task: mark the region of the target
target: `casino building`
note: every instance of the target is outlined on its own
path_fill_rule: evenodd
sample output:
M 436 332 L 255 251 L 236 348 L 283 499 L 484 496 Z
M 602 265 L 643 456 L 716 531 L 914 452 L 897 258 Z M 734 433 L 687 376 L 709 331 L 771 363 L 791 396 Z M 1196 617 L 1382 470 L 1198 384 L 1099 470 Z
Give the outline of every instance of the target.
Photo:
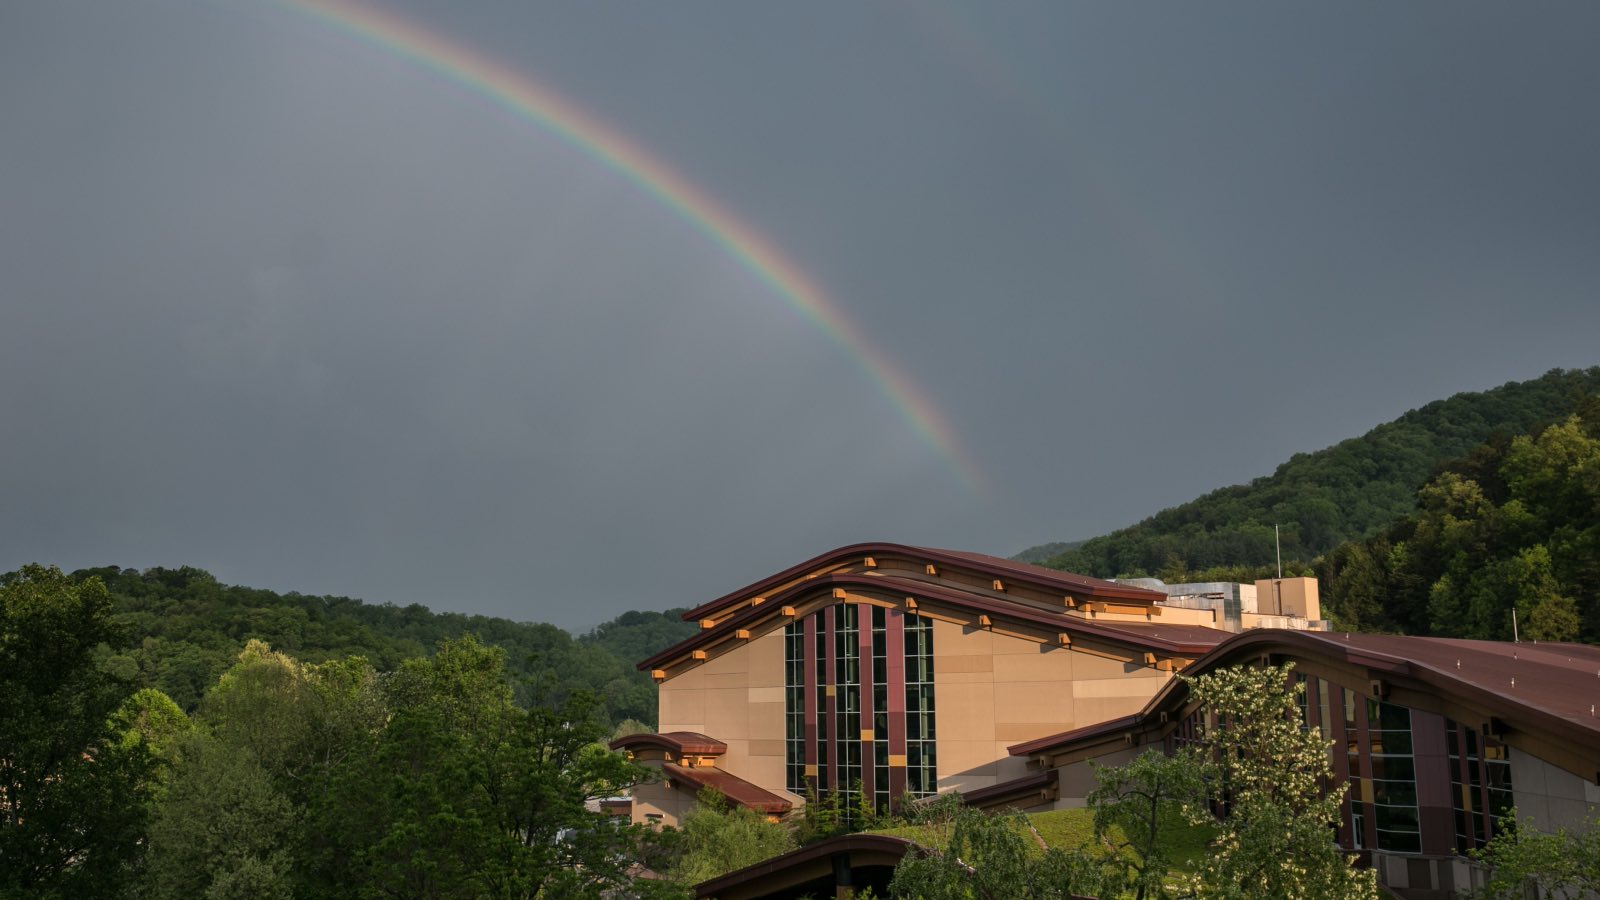
M 1172 750 L 1192 738 L 1202 717 L 1176 672 L 1291 661 L 1304 688 L 1303 722 L 1328 736 L 1335 773 L 1347 787 L 1337 840 L 1371 865 L 1394 893 L 1419 900 L 1452 896 L 1482 878 L 1461 854 L 1488 841 L 1513 806 L 1541 827 L 1581 827 L 1600 807 L 1600 647 L 1568 644 L 1521 644 L 1327 632 L 1313 579 L 1267 580 L 1249 586 L 1106 582 L 984 555 L 884 543 L 840 547 L 686 612 L 699 633 L 639 664 L 659 685 L 660 733 L 625 736 L 612 744 L 662 776 L 635 788 L 629 813 L 635 822 L 675 825 L 704 786 L 774 818 L 803 806 L 808 790 L 886 809 L 892 800 L 958 790 L 971 805 L 1032 811 L 1079 806 L 1092 786 L 1092 763 L 1115 766 L 1152 747 Z M 770 886 L 792 882 L 792 893 L 882 881 L 905 842 L 864 835 L 809 847 L 702 885 L 701 896 L 788 896 Z
M 1136 713 L 1181 670 L 1260 615 L 1189 601 L 1180 605 L 1165 593 L 969 553 L 873 542 L 838 548 L 687 612 L 700 633 L 639 664 L 659 683 L 660 734 L 623 737 L 613 745 L 662 770 L 663 779 L 635 790 L 632 819 L 673 825 L 703 786 L 715 786 L 731 799 L 775 816 L 801 805 L 809 789 L 886 809 L 891 799 L 957 790 L 978 798 L 1028 774 L 1028 759 L 1010 754 L 1011 746 Z M 1267 620 L 1301 628 L 1319 627 L 1314 580 L 1287 579 L 1263 584 L 1279 600 Z

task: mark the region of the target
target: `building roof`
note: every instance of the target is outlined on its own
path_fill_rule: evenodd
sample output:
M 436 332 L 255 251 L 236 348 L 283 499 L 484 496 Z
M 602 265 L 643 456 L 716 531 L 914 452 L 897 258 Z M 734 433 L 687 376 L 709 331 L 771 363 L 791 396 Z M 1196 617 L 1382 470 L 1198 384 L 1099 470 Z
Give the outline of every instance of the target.
M 1077 637 L 1090 637 L 1133 649 L 1196 658 L 1229 636 L 1228 632 L 1203 626 L 1089 619 L 1016 601 L 997 593 L 949 582 L 937 582 L 872 572 L 833 572 L 804 578 L 764 597 L 764 603 L 741 607 L 703 631 L 638 663 L 639 670 L 648 670 L 679 659 L 695 651 L 723 643 L 741 632 L 748 632 L 754 624 L 782 615 L 782 609 L 840 589 L 899 601 L 908 597 L 998 619 Z M 1140 599 L 1165 599 L 1165 595 L 1139 590 Z M 998 568 L 990 574 L 1004 574 Z
M 685 755 L 708 756 L 719 756 L 727 752 L 726 744 L 714 738 L 695 732 L 678 731 L 665 733 L 640 733 L 624 736 L 612 741 L 608 746 L 613 750 L 625 749 L 631 751 L 650 749 L 662 750 L 680 758 Z
M 999 809 L 1014 805 L 1025 808 L 1037 805 L 1044 799 L 1053 799 L 1059 778 L 1059 770 L 1051 768 L 974 790 L 960 792 L 963 804 L 982 809 Z
M 701 619 L 774 590 L 817 571 L 869 556 L 903 555 L 925 559 L 930 563 L 959 566 L 1048 588 L 1100 599 L 1119 599 L 1152 602 L 1166 599 L 1166 594 L 1111 581 L 1083 576 L 983 554 L 882 542 L 867 542 L 844 546 L 821 554 L 685 612 L 682 617 L 688 621 Z
M 894 866 L 908 853 L 920 851 L 920 846 L 906 839 L 870 833 L 859 833 L 838 836 L 814 843 L 696 885 L 696 897 L 711 898 L 728 895 L 745 896 L 754 891 L 764 893 L 769 889 L 780 891 L 823 873 L 832 874 L 835 859 L 843 856 L 851 869 L 864 864 Z
M 1541 757 L 1591 781 L 1600 780 L 1600 647 L 1575 644 L 1514 643 L 1410 636 L 1255 629 L 1231 637 L 1188 667 L 1184 674 L 1192 676 L 1222 666 L 1257 660 L 1294 661 L 1304 670 L 1326 672 L 1363 696 L 1377 695 L 1411 708 L 1437 712 L 1474 727 L 1489 726 L 1513 746 L 1537 744 Z M 1011 746 L 1012 755 L 1062 754 L 1115 734 L 1167 729 L 1188 702 L 1188 684 L 1178 678 L 1165 686 L 1137 714 Z
M 706 787 L 714 788 L 732 802 L 759 812 L 777 815 L 789 811 L 793 805 L 788 799 L 772 793 L 730 773 L 712 766 L 689 767 L 668 763 L 662 766 L 662 771 L 675 788 L 690 787 L 693 794 Z

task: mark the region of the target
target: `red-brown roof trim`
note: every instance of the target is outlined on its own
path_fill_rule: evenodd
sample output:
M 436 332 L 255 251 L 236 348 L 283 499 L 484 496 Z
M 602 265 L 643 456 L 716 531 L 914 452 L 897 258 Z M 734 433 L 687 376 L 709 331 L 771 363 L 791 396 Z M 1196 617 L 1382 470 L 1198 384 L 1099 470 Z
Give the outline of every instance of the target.
M 1152 601 L 1168 599 L 1165 594 L 1133 586 L 981 554 L 883 542 L 868 542 L 848 545 L 826 552 L 682 613 L 685 621 L 693 621 L 707 617 L 731 605 L 759 596 L 779 586 L 825 566 L 841 564 L 853 558 L 893 554 L 927 560 L 932 563 L 963 567 L 1006 577 L 1040 587 L 1102 599 Z
M 1038 751 L 1117 733 L 1137 726 L 1141 720 L 1142 713 L 1136 713 L 1114 719 L 1013 745 L 1008 748 L 1009 756 L 1026 756 Z
M 727 747 L 725 743 L 700 733 L 680 731 L 664 733 L 640 733 L 624 736 L 610 742 L 609 747 L 613 750 L 628 750 L 657 749 L 669 752 L 675 755 L 719 756 L 727 752 Z
M 1201 674 L 1215 668 L 1272 655 L 1356 666 L 1384 675 L 1385 680 L 1416 685 L 1435 696 L 1456 698 L 1465 705 L 1488 711 L 1518 731 L 1540 735 L 1554 746 L 1584 748 L 1600 762 L 1600 718 L 1589 716 L 1589 702 L 1600 702 L 1600 671 L 1595 668 L 1600 649 L 1566 644 L 1520 644 L 1411 636 L 1332 633 L 1261 629 L 1234 635 L 1186 668 L 1185 675 Z M 1010 755 L 1025 756 L 1047 751 L 1064 753 L 1121 730 L 1148 730 L 1160 727 L 1159 712 L 1179 710 L 1188 699 L 1188 685 L 1176 678 L 1156 693 L 1140 712 L 1130 716 L 1010 746 Z M 1575 773 L 1589 779 L 1600 773 L 1580 771 Z
M 637 664 L 637 669 L 648 670 L 718 641 L 760 619 L 780 615 L 782 606 L 804 594 L 839 587 L 850 587 L 873 592 L 915 597 L 1060 631 L 1098 638 L 1118 645 L 1191 657 L 1200 656 L 1228 636 L 1227 632 L 1200 626 L 1089 621 L 1063 612 L 1055 613 L 998 598 L 965 591 L 955 586 L 884 576 L 850 573 L 833 573 L 804 581 L 768 598 L 765 604 L 742 609 L 714 627 L 701 632 Z
M 696 897 L 711 898 L 747 885 L 757 885 L 770 881 L 788 871 L 821 860 L 827 860 L 839 854 L 872 856 L 884 861 L 901 859 L 908 853 L 923 852 L 923 847 L 911 841 L 893 836 L 864 833 L 856 833 L 827 839 L 701 883 L 696 886 Z
M 686 782 L 695 789 L 689 793 L 696 793 L 702 788 L 711 787 L 725 796 L 729 801 L 759 812 L 778 815 L 789 811 L 793 805 L 790 801 L 723 770 L 710 766 L 690 768 L 671 763 L 662 765 L 662 772 L 670 780 Z
M 1059 770 L 1052 768 L 1043 771 L 1030 774 L 975 790 L 961 792 L 960 796 L 964 804 L 982 809 L 1003 806 L 1007 801 L 1039 792 L 1056 785 L 1059 778 Z M 1034 805 L 1040 802 L 1036 799 Z

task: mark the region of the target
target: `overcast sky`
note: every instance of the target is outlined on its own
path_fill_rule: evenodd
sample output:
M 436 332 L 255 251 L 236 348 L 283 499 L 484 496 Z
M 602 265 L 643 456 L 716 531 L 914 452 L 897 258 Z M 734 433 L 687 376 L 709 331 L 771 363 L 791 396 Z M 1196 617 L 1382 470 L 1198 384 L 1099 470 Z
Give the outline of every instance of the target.
M 1036 543 L 1093 536 L 1355 434 L 1431 400 L 1600 360 L 1600 4 L 841 3 L 385 2 L 382 7 L 544 85 L 619 133 L 765 236 L 940 410 L 981 479 L 969 485 L 840 342 L 798 312 L 719 243 L 588 153 L 434 69 L 277 3 L 236 0 L 2 0 L 0 31 L 0 564 L 202 566 L 228 582 L 588 627 L 628 609 L 697 604 L 833 546 L 874 538 L 1008 555 Z

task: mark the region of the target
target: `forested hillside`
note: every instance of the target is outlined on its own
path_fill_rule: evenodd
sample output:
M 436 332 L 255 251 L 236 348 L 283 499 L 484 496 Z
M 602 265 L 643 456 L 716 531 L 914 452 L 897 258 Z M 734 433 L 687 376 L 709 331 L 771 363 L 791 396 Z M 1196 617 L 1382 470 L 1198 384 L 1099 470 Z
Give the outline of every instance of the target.
M 206 571 L 189 567 L 136 570 L 106 567 L 74 571 L 75 581 L 97 576 L 105 583 L 112 601 L 112 617 L 124 635 L 104 661 L 109 669 L 143 687 L 158 688 L 186 710 L 194 710 L 202 695 L 235 660 L 247 640 L 258 639 L 309 664 L 361 655 L 379 671 L 396 670 L 404 660 L 432 654 L 440 642 L 472 634 L 486 644 L 504 649 L 507 668 L 514 678 L 551 685 L 563 692 L 585 687 L 602 695 L 604 717 L 615 723 L 629 718 L 655 723 L 656 688 L 647 676 L 633 668 L 636 661 L 695 632 L 693 624 L 681 621 L 678 610 L 627 613 L 578 638 L 553 625 L 433 611 L 421 605 L 370 604 L 346 597 L 301 595 L 223 584 Z
M 1512 608 L 1518 612 L 1521 639 L 1600 642 L 1600 398 L 1590 398 L 1575 414 L 1534 434 L 1495 438 L 1448 466 L 1420 489 L 1412 512 L 1375 537 L 1339 546 L 1317 565 L 1326 607 L 1341 627 L 1485 639 L 1513 638 Z
M 1147 574 L 1173 575 L 1222 566 L 1258 566 L 1274 561 L 1274 523 L 1282 525 L 1283 558 L 1308 562 L 1346 541 L 1366 538 L 1412 512 L 1418 490 L 1445 462 L 1465 455 L 1490 437 L 1524 434 L 1545 423 L 1562 420 L 1600 390 L 1600 367 L 1578 370 L 1554 370 L 1537 379 L 1433 402 L 1359 436 L 1314 453 L 1297 454 L 1271 474 L 1247 484 L 1219 489 L 1190 502 L 1163 511 L 1135 525 L 1091 540 L 1048 558 L 1046 566 L 1102 577 Z

